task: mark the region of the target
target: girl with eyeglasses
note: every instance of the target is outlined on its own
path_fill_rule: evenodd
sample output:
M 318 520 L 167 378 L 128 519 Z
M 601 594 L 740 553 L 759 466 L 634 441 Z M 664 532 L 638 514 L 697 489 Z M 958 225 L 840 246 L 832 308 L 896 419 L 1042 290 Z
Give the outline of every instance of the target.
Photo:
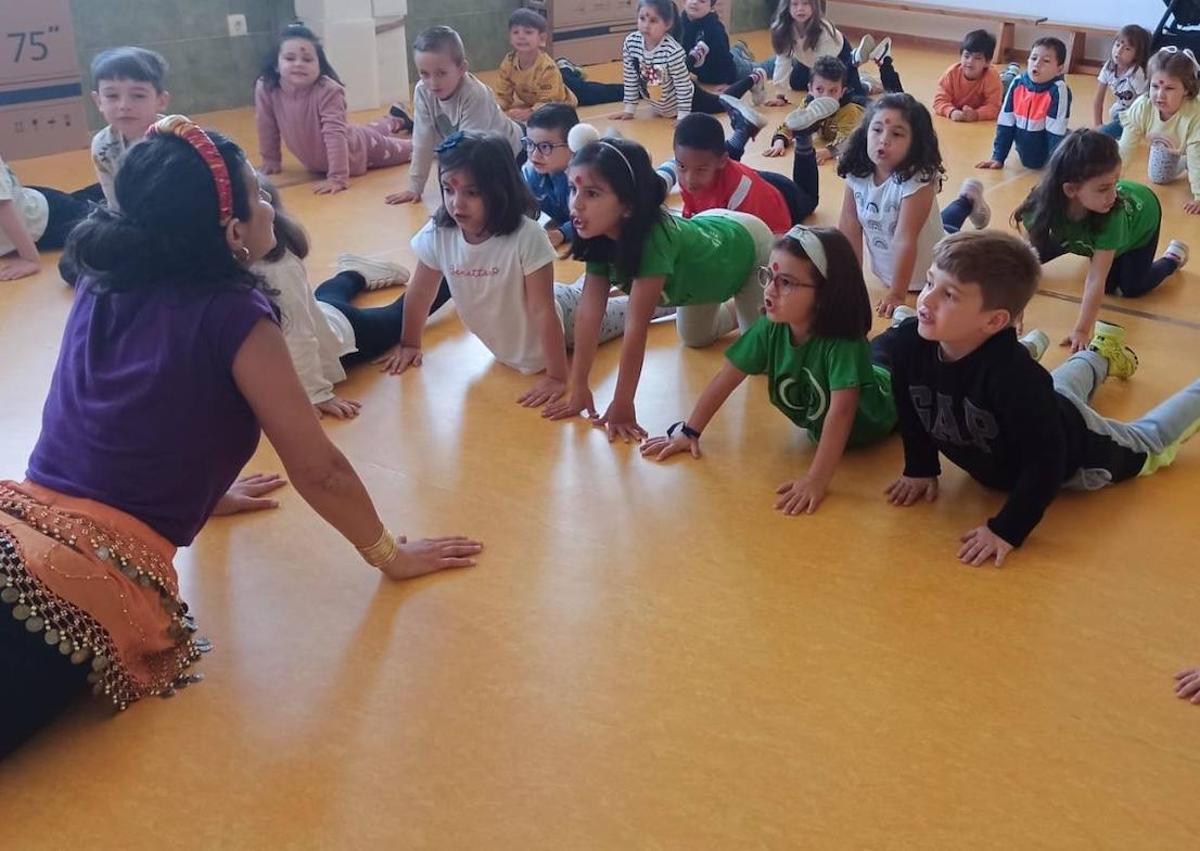
M 766 374 L 771 403 L 818 444 L 816 454 L 806 474 L 779 485 L 774 507 L 788 515 L 814 512 L 823 501 L 845 448 L 876 442 L 893 432 L 897 415 L 891 391 L 891 371 L 875 363 L 866 336 L 872 321 L 870 301 L 857 257 L 848 239 L 837 229 L 813 228 L 797 225 L 773 244 L 768 265 L 759 268 L 757 273 L 764 292 L 765 314 L 726 351 L 726 363 L 701 395 L 687 419 L 670 426 L 666 435 L 649 439 L 641 447 L 642 456 L 660 461 L 685 451 L 700 459 L 700 435 L 727 398 L 750 375 Z

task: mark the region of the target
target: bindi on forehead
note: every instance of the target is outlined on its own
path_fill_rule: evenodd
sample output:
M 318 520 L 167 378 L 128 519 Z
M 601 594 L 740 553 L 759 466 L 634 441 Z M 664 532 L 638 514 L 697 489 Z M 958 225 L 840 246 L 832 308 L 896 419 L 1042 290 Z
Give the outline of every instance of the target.
M 780 270 L 780 264 L 777 262 L 772 262 L 770 267 L 772 271 L 777 272 Z

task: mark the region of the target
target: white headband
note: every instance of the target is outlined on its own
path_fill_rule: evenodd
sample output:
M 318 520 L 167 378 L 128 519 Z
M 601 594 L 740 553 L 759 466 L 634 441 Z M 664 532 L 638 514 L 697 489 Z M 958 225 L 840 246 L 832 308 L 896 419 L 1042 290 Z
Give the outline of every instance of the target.
M 1200 74 L 1200 61 L 1198 61 L 1194 53 L 1190 48 L 1186 48 L 1181 51 L 1176 45 L 1168 45 L 1159 49 L 1158 53 L 1164 53 L 1171 55 L 1181 52 L 1190 59 L 1198 74 Z
M 823 244 L 812 228 L 801 225 L 795 225 L 784 235 L 799 242 L 806 255 L 823 278 L 828 279 L 828 265 L 826 253 Z
M 602 138 L 594 126 L 581 123 L 571 128 L 568 134 L 568 146 L 572 153 L 576 153 L 588 144 L 595 142 L 615 152 L 622 160 L 626 166 L 632 181 L 637 182 L 636 174 L 632 165 L 625 153 L 616 145 L 607 138 Z

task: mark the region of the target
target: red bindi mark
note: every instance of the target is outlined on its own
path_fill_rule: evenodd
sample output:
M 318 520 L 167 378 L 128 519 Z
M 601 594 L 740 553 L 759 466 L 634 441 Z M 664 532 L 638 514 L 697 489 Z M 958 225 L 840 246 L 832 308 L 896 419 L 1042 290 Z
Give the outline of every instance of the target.
M 771 265 L 771 270 L 775 272 L 779 272 L 780 266 L 778 262 L 773 262 Z
M 579 175 L 575 175 L 571 180 L 575 186 L 580 187 L 583 185 L 583 178 Z
M 448 183 L 452 188 L 457 189 L 461 185 L 461 181 L 459 177 L 451 175 L 448 179 Z

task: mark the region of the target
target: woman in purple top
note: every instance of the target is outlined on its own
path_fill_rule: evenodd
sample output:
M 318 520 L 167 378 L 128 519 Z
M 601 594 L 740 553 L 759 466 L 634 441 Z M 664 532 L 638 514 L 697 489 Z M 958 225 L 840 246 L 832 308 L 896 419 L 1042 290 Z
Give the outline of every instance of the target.
M 118 708 L 147 695 L 165 694 L 191 680 L 186 670 L 209 645 L 191 634 L 195 630 L 171 563 L 176 548 L 190 543 L 211 514 L 242 510 L 254 503 L 236 478 L 265 431 L 302 497 L 389 578 L 400 579 L 471 564 L 482 545 L 461 537 L 408 541 L 389 534 L 353 468 L 322 431 L 292 366 L 274 311 L 250 267 L 274 246 L 273 213 L 239 147 L 179 116 L 168 116 L 127 154 L 115 183 L 121 212 L 100 208 L 73 232 L 69 252 L 82 269 L 25 482 L 0 482 L 0 751 L 1 757 L 56 714 L 89 682 Z

